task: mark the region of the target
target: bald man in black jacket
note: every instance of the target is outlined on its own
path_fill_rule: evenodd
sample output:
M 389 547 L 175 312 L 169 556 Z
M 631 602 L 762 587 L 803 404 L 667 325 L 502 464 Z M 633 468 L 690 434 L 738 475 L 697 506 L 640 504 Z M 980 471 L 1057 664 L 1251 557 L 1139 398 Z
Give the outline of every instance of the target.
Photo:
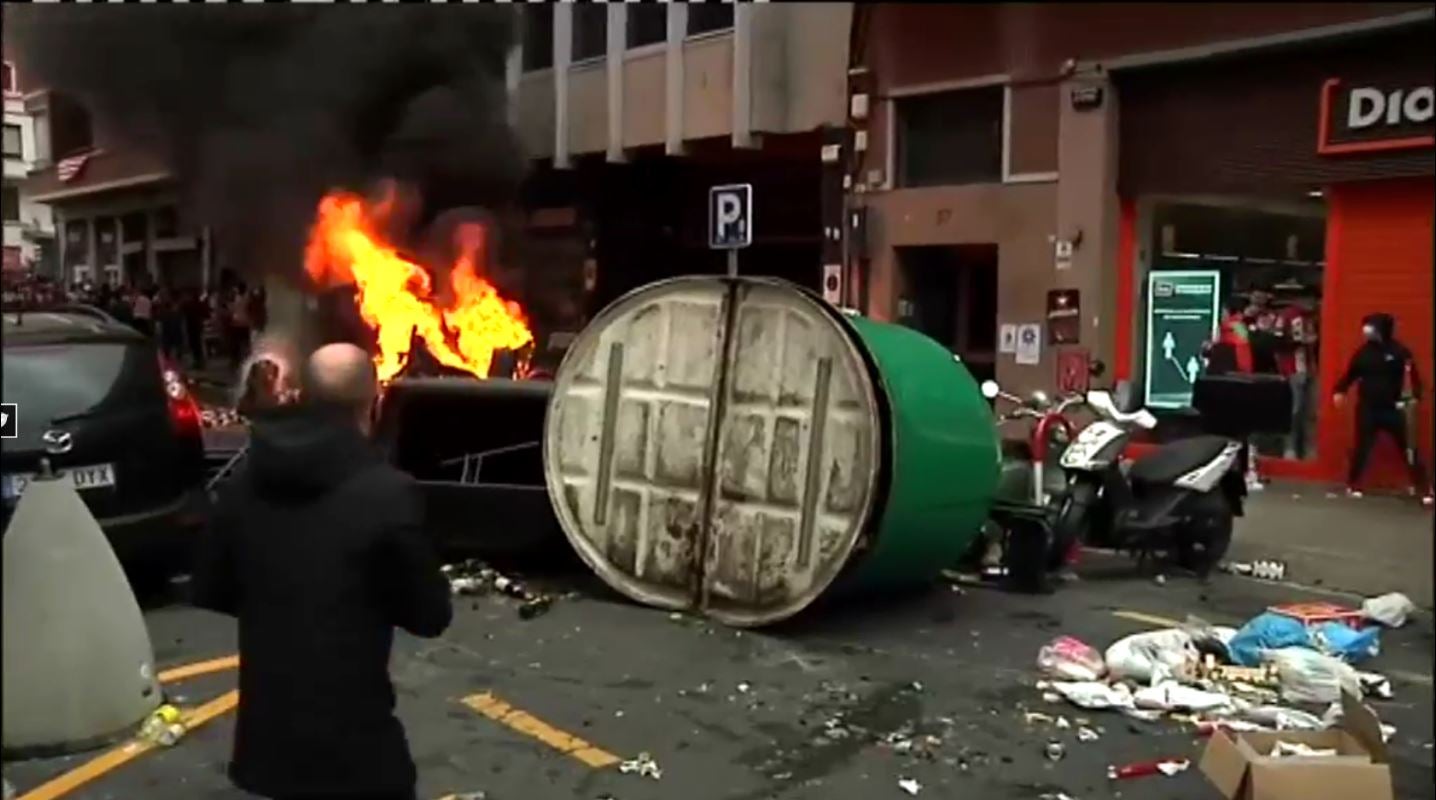
M 305 366 L 303 403 L 261 410 L 254 421 L 248 459 L 222 493 L 194 575 L 195 604 L 239 618 L 240 697 L 230 777 L 239 788 L 268 798 L 361 798 L 413 800 L 417 775 L 402 725 L 394 714 L 395 696 L 388 672 L 394 626 L 426 638 L 439 636 L 451 622 L 450 589 L 432 545 L 423 532 L 421 499 L 411 478 L 390 467 L 366 438 L 378 389 L 369 355 L 350 344 L 321 347 Z

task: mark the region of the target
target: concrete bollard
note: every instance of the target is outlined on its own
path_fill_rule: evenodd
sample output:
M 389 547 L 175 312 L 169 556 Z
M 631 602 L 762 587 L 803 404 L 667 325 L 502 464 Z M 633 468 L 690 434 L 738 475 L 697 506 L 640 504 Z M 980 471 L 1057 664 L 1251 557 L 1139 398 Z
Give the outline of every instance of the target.
M 119 562 L 98 524 L 68 478 L 42 474 L 27 485 L 3 538 L 3 751 L 6 759 L 68 753 L 97 747 L 129 735 L 161 703 L 162 693 L 157 680 L 152 647 L 141 609 Z

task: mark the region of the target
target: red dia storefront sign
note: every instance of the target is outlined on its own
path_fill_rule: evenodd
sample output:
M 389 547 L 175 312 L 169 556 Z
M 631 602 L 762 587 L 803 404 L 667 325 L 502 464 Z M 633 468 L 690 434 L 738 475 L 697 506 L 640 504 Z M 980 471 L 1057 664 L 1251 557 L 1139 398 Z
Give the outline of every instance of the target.
M 1432 85 L 1347 84 L 1337 77 L 1326 81 L 1321 90 L 1317 151 L 1323 155 L 1375 152 L 1430 147 L 1436 142 L 1436 128 L 1433 124 L 1435 94 Z

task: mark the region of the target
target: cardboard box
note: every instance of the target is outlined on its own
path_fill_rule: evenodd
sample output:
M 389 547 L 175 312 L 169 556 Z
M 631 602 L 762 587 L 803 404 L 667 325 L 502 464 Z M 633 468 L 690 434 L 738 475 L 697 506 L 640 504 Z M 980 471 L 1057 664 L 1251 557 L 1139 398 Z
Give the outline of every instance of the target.
M 1388 757 L 1377 718 L 1350 694 L 1342 693 L 1343 716 L 1339 727 L 1324 731 L 1302 731 L 1239 733 L 1217 730 L 1211 735 L 1199 768 L 1227 800 L 1394 800 Z M 1270 756 L 1277 741 L 1305 744 L 1315 749 L 1337 749 L 1337 756 Z

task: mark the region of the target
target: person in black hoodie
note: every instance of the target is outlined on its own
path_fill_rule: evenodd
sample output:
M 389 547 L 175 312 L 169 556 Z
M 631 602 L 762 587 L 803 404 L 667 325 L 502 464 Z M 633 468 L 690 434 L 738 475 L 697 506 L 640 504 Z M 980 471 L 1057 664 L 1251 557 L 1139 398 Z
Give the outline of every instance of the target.
M 395 714 L 395 695 L 388 671 L 394 626 L 422 637 L 438 637 L 451 622 L 450 590 L 433 546 L 422 530 L 421 500 L 413 481 L 387 464 L 367 438 L 377 390 L 374 368 L 367 354 L 353 345 L 335 344 L 318 349 L 304 368 L 302 402 L 256 411 L 247 460 L 217 499 L 214 520 L 201 549 L 193 580 L 195 605 L 238 617 L 239 626 L 240 696 L 229 775 L 238 788 L 269 798 L 415 798 L 417 775 L 403 728 Z
M 1334 403 L 1339 406 L 1343 404 L 1345 395 L 1355 383 L 1358 389 L 1356 416 L 1356 442 L 1347 482 L 1347 492 L 1354 497 L 1360 497 L 1359 485 L 1377 435 L 1384 432 L 1391 436 L 1401 450 L 1410 471 L 1413 494 L 1420 493 L 1424 504 L 1431 505 L 1431 493 L 1427 484 L 1424 467 L 1414 446 L 1408 442 L 1408 432 L 1403 407 L 1406 379 L 1410 378 L 1412 403 L 1421 401 L 1422 387 L 1410 350 L 1394 338 L 1395 322 L 1390 314 L 1374 313 L 1363 318 L 1363 334 L 1366 340 L 1353 356 L 1335 388 Z

